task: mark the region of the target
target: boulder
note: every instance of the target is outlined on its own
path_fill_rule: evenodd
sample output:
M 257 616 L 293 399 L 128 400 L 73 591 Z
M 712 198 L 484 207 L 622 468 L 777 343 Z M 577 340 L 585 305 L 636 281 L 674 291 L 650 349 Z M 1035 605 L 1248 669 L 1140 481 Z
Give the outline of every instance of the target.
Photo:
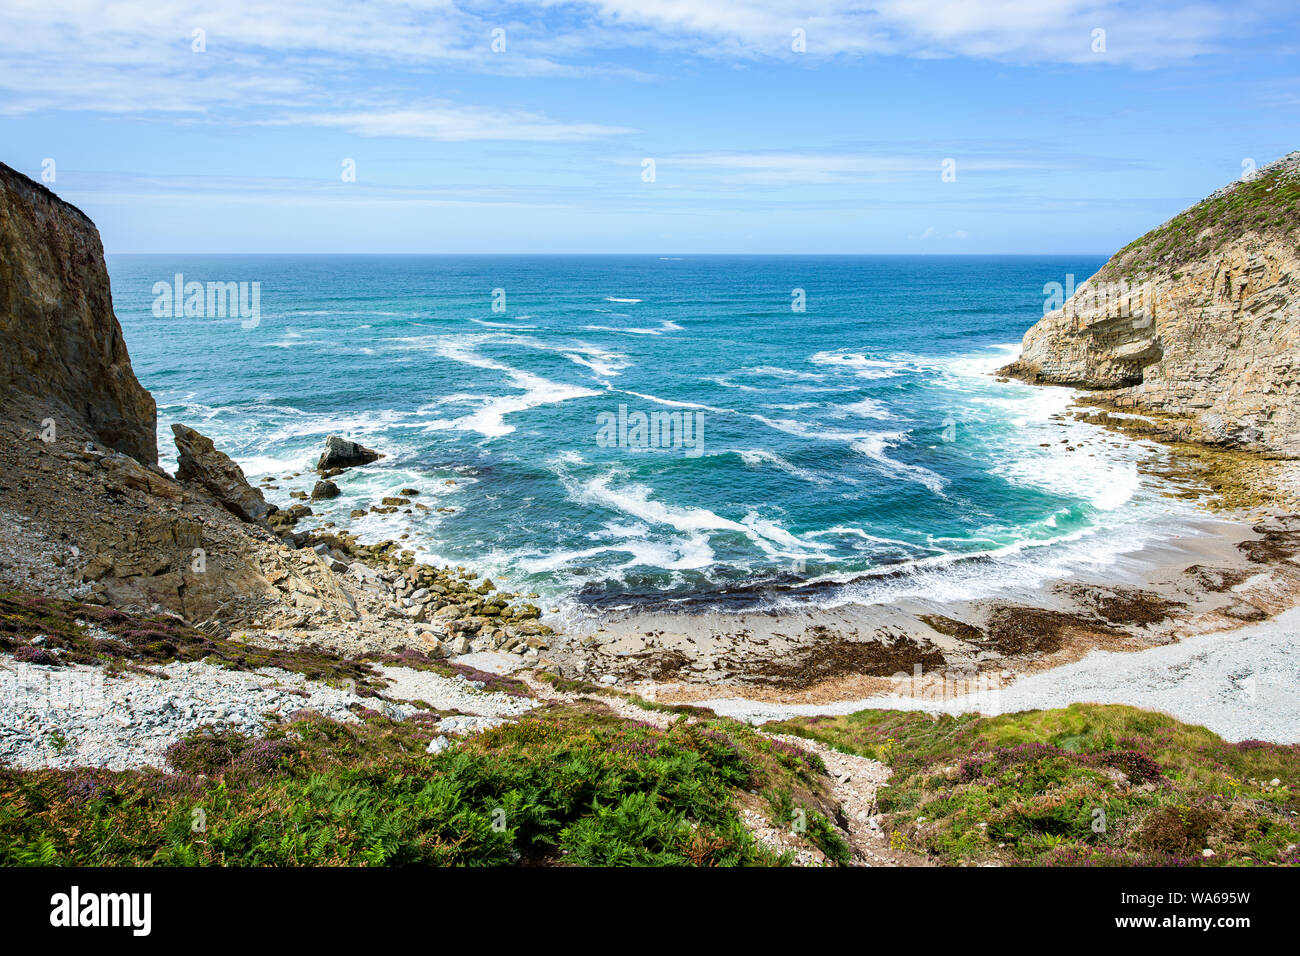
M 327 479 L 323 479 L 316 482 L 310 496 L 312 500 L 332 499 L 338 497 L 341 493 L 339 488 L 335 482 Z
M 336 435 L 329 435 L 326 440 L 326 447 L 317 464 L 317 471 L 323 472 L 367 464 L 381 458 L 381 454 L 358 443 Z
M 275 506 L 266 502 L 261 492 L 249 484 L 239 466 L 228 456 L 216 449 L 211 439 L 180 423 L 171 425 L 179 455 L 176 477 L 181 483 L 201 486 L 230 512 L 247 522 L 264 522 L 268 516 L 277 510 Z

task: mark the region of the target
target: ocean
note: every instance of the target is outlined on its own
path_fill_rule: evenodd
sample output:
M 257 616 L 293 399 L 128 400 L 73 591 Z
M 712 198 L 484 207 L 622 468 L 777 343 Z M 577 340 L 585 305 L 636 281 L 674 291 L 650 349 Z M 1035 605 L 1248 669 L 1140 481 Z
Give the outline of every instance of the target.
M 332 521 L 368 540 L 400 536 L 426 560 L 470 567 L 572 614 L 639 605 L 780 606 L 801 601 L 874 603 L 904 596 L 975 598 L 1111 562 L 1171 530 L 1170 514 L 1189 510 L 1139 471 L 1139 461 L 1160 452 L 1068 418 L 1069 390 L 998 381 L 989 373 L 1016 356 L 1021 334 L 1042 315 L 1046 283 L 1083 282 L 1104 257 L 992 256 L 149 256 L 109 256 L 113 298 L 137 375 L 157 399 L 163 465 L 175 465 L 169 423 L 181 421 L 212 437 L 253 479 L 280 477 L 268 499 L 286 506 L 291 489 L 310 490 L 324 437 L 336 432 L 386 453 L 380 462 L 337 477 L 342 497 L 316 504 L 300 529 Z M 173 285 L 244 282 L 224 313 L 200 294 L 188 316 Z M 407 486 L 428 509 L 348 517 Z

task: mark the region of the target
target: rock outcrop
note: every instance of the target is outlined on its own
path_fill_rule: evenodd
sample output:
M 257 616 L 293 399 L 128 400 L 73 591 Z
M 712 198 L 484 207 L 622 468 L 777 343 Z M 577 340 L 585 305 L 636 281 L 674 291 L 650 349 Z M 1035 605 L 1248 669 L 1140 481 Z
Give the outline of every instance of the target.
M 312 500 L 326 500 L 336 498 L 340 496 L 341 492 L 337 484 L 329 479 L 323 479 L 316 482 L 310 496 Z
M 276 506 L 266 502 L 262 493 L 248 483 L 241 468 L 227 455 L 216 449 L 212 440 L 183 424 L 176 423 L 171 425 L 179 455 L 176 479 L 184 484 L 198 484 L 208 491 L 220 504 L 241 519 L 250 522 L 261 522 L 277 510 Z
M 113 308 L 101 241 L 95 225 L 80 211 L 27 177 L 0 163 L 0 343 L 0 398 L 11 414 L 39 430 L 47 419 L 53 419 L 55 431 L 73 425 L 103 444 L 150 466 L 157 463 L 156 412 L 154 400 L 135 378 Z
M 1025 334 L 1021 359 L 1002 371 L 1033 382 L 1101 390 L 1108 405 L 1170 416 L 1160 424 L 1170 437 L 1246 448 L 1284 457 L 1300 457 L 1300 230 L 1300 155 L 1300 151 L 1260 169 L 1253 179 L 1231 184 L 1121 250 L 1058 309 L 1048 314 Z
M 380 458 L 381 454 L 358 443 L 335 435 L 329 435 L 326 440 L 326 447 L 318 461 L 317 470 L 323 472 L 335 469 L 341 469 L 370 463 Z

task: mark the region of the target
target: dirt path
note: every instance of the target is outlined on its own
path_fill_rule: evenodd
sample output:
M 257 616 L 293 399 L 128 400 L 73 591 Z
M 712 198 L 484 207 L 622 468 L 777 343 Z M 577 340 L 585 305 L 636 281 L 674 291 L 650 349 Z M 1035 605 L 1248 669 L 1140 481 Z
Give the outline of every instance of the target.
M 885 764 L 865 757 L 844 753 L 818 741 L 793 735 L 769 734 L 755 727 L 759 733 L 770 738 L 817 754 L 826 766 L 831 797 L 839 804 L 848 827 L 842 834 L 851 846 L 854 866 L 906 866 L 927 865 L 924 857 L 891 849 L 887 836 L 878 825 L 877 791 L 892 773 Z M 770 821 L 763 801 L 752 794 L 743 794 L 739 808 L 740 816 L 754 837 L 778 852 L 792 851 L 797 866 L 817 866 L 826 863 L 826 855 L 785 828 Z M 641 708 L 619 696 L 596 692 L 576 694 L 561 691 L 531 675 L 520 675 L 536 695 L 545 700 L 567 703 L 595 700 L 607 706 L 622 718 L 644 721 L 664 730 L 678 719 L 678 714 Z

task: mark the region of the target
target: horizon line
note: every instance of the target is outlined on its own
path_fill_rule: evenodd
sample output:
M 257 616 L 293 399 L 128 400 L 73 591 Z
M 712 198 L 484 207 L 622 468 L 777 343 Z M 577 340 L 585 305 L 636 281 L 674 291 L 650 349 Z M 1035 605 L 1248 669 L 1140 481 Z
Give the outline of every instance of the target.
M 454 252 L 311 252 L 304 251 L 276 252 L 222 252 L 167 251 L 163 252 L 105 252 L 105 256 L 371 256 L 406 257 L 504 256 L 555 257 L 575 256 L 612 258 L 617 257 L 692 258 L 719 257 L 829 257 L 852 258 L 877 257 L 929 257 L 942 258 L 1019 257 L 1030 258 L 1089 256 L 1113 256 L 1115 252 L 1045 252 L 1039 253 L 1017 252 L 737 252 Z

